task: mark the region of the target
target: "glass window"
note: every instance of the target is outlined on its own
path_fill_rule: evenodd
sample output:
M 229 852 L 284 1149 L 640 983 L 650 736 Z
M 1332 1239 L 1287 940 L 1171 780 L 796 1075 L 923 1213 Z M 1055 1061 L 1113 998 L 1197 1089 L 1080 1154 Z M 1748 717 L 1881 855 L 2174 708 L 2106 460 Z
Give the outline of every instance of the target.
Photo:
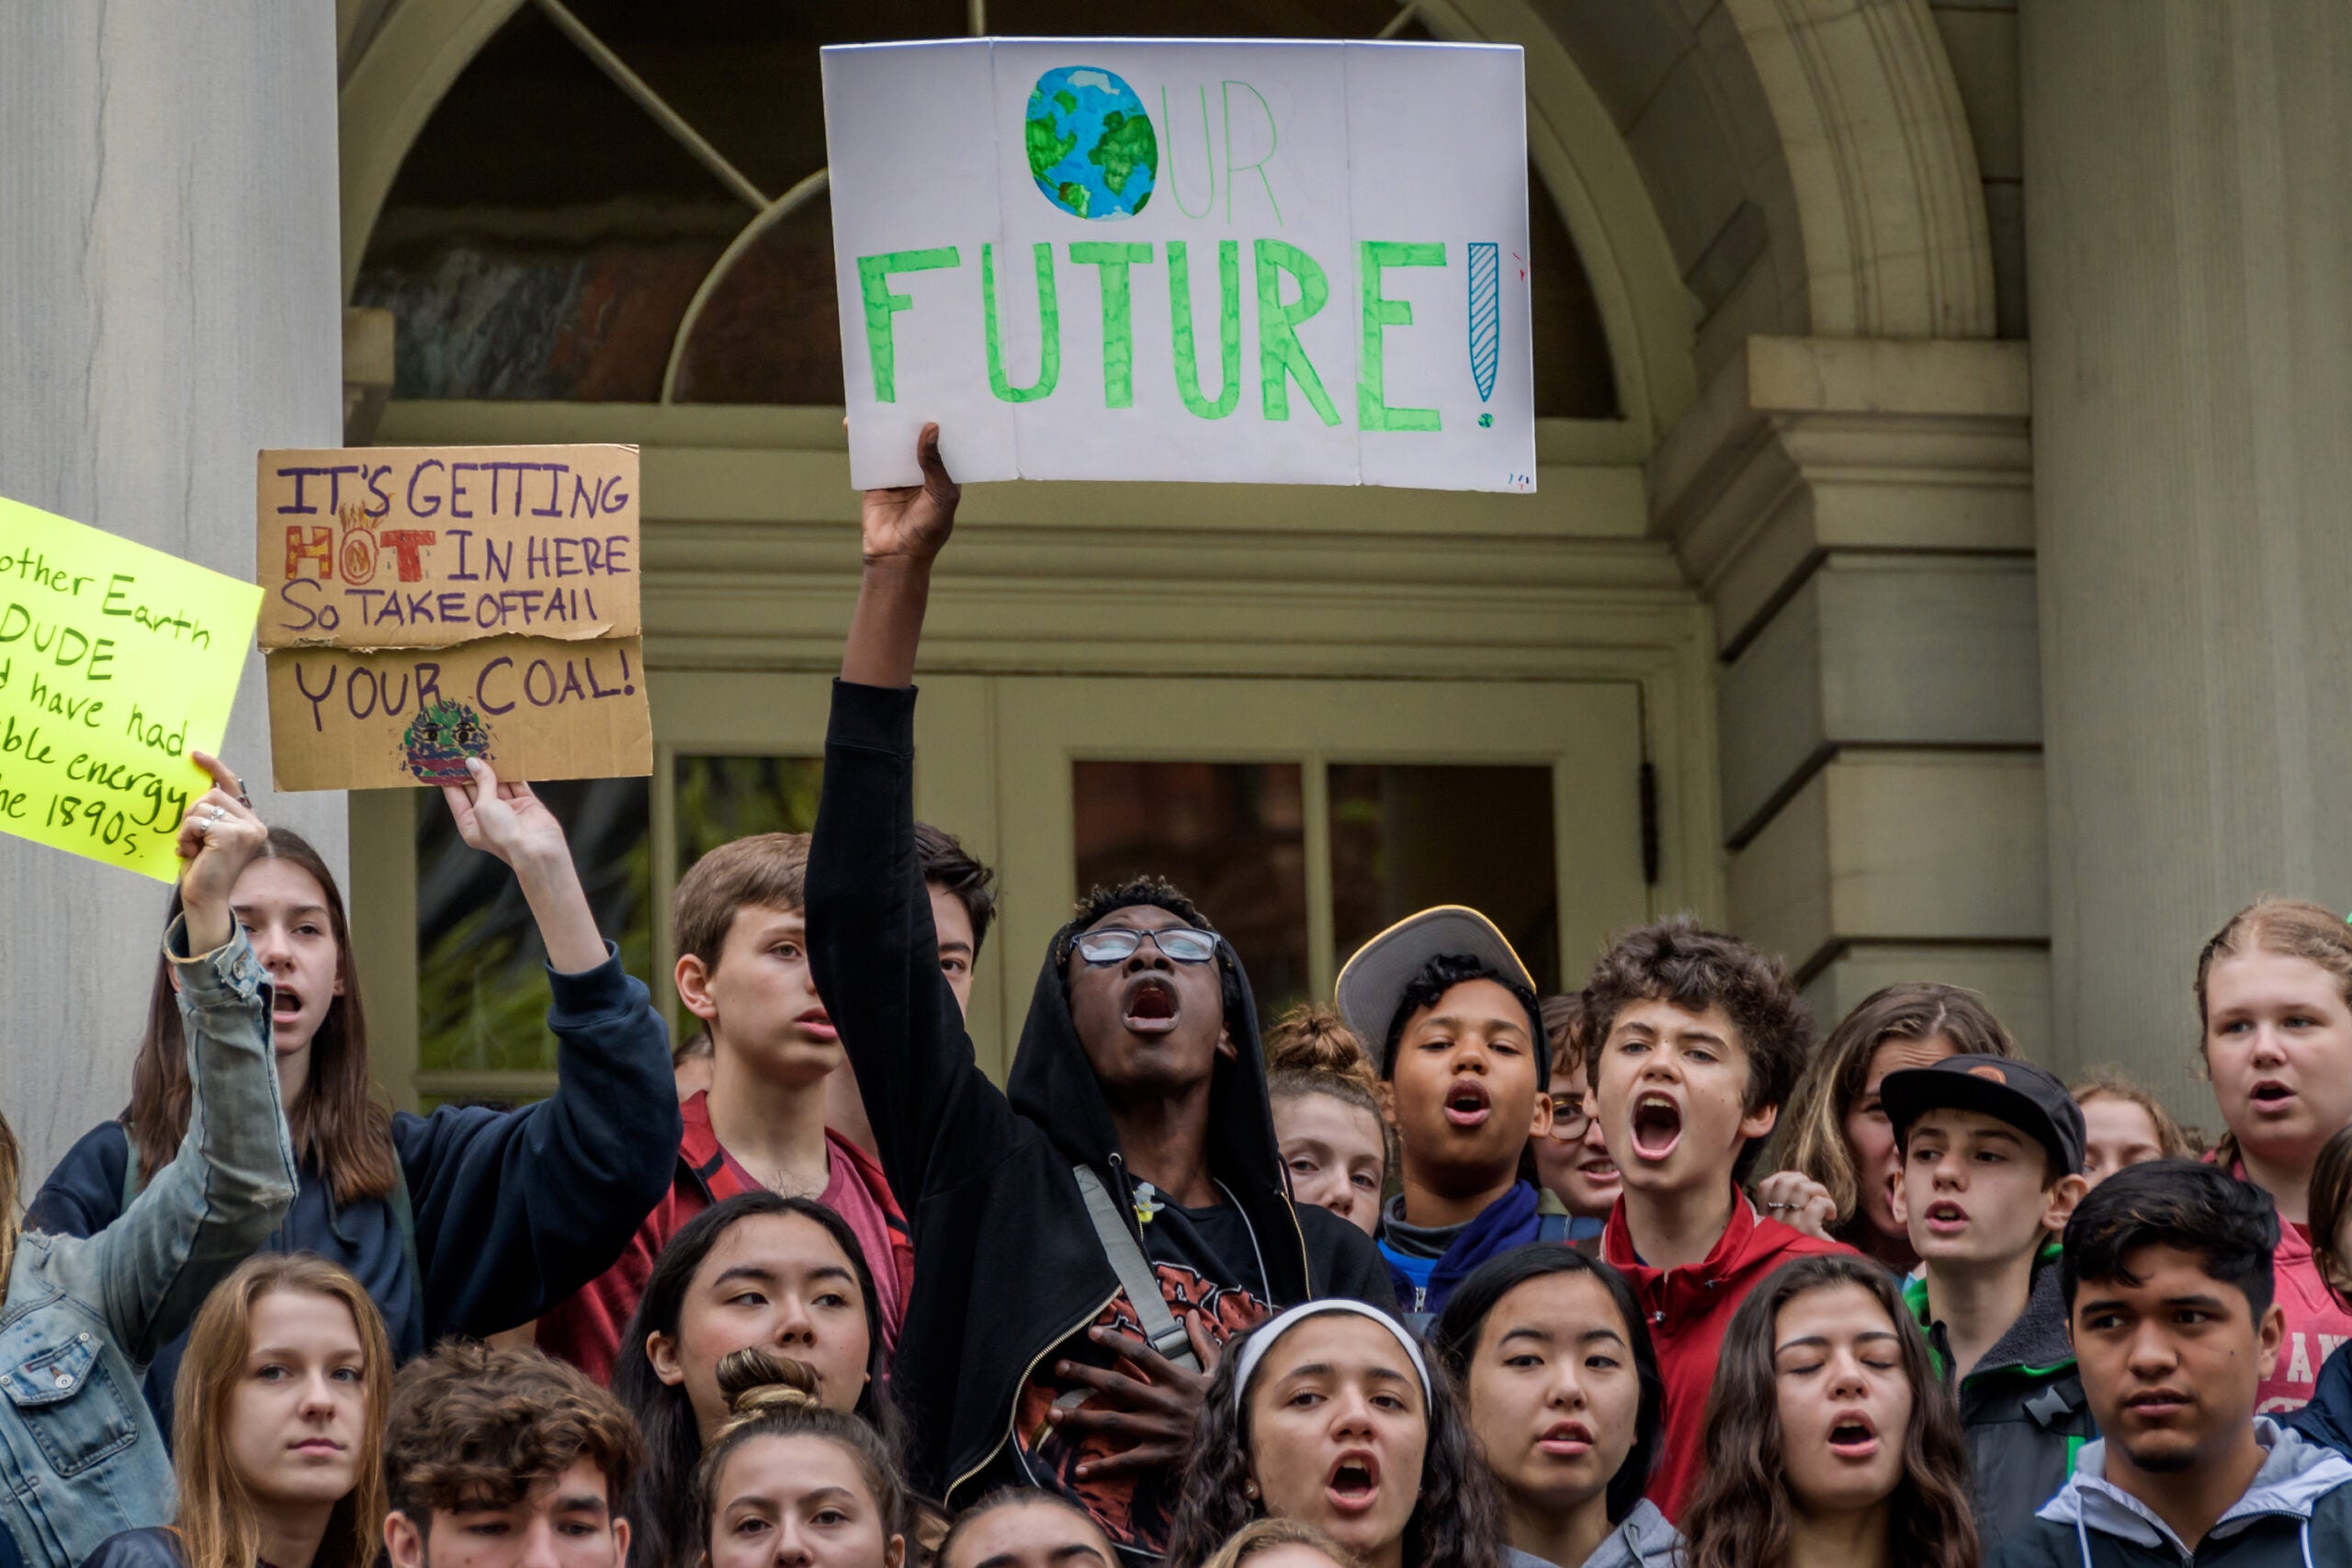
M 424 791 L 416 802 L 417 946 L 420 1072 L 553 1071 L 557 1043 L 544 1022 L 550 997 L 544 975 L 546 949 L 515 878 L 494 856 L 465 846 L 443 801 Z M 641 778 L 551 782 L 533 785 L 537 797 L 563 822 L 600 930 L 617 942 L 624 969 L 639 976 L 650 972 L 651 949 L 651 872 L 648 781 Z
M 1109 761 L 1073 763 L 1074 833 L 1079 892 L 1142 875 L 1163 876 L 1189 895 L 1241 956 L 1264 1023 L 1309 994 L 1303 768 L 1296 762 L 1250 763 Z
M 733 755 L 679 755 L 674 761 L 677 868 L 681 876 L 705 853 L 737 838 L 769 832 L 813 831 L 822 777 L 822 758 Z
M 1462 904 L 1479 909 L 1495 921 L 1528 967 L 1542 996 L 1560 988 L 1559 940 L 1551 771 L 1540 766 L 1332 764 L 1328 773 L 1336 965 L 1371 937 L 1412 912 L 1437 904 Z

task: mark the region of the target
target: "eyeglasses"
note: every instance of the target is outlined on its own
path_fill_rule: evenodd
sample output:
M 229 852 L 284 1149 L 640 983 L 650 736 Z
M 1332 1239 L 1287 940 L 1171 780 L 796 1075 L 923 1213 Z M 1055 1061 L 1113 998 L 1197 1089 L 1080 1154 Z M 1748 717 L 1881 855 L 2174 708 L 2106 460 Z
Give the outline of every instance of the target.
M 1079 936 L 1073 943 L 1079 954 L 1091 964 L 1102 965 L 1122 962 L 1136 953 L 1148 937 L 1167 958 L 1184 964 L 1204 964 L 1214 959 L 1219 939 L 1212 932 L 1179 926 L 1147 932 L 1114 927 L 1091 931 Z
M 1560 1091 L 1550 1094 L 1554 1115 L 1547 1135 L 1558 1141 L 1572 1142 L 1582 1139 L 1592 1120 L 1588 1106 L 1588 1096 Z

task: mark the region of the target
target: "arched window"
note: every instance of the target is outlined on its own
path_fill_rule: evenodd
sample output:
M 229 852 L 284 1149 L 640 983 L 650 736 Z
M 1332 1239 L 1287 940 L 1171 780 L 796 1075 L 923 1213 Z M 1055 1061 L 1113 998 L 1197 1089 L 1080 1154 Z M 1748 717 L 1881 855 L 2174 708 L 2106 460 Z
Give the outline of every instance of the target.
M 654 6 L 625 0 L 536 0 L 518 8 L 455 82 L 413 145 L 379 217 L 360 265 L 353 303 L 390 308 L 397 320 L 396 398 L 837 405 L 843 400 L 817 50 L 824 44 L 965 35 L 1430 38 L 1411 7 L 1373 0 L 876 0 L 850 8 L 730 0 Z M 1620 412 L 1609 347 L 1589 282 L 1550 194 L 1530 171 L 1536 412 L 1545 416 L 1609 420 Z

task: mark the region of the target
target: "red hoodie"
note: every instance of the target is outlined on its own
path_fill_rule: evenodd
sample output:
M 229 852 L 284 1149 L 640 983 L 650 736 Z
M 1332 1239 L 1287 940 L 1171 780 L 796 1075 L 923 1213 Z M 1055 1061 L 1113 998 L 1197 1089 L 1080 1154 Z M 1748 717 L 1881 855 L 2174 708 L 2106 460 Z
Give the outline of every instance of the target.
M 1622 1195 L 1608 1219 L 1601 1241 L 1601 1256 L 1626 1277 L 1645 1312 L 1665 1385 L 1664 1443 L 1646 1495 L 1671 1519 L 1678 1519 L 1703 1462 L 1703 1413 L 1724 1337 L 1734 1313 L 1747 1294 L 1779 1266 L 1798 1257 L 1818 1254 L 1854 1254 L 1850 1247 L 1808 1235 L 1758 1214 L 1752 1201 L 1736 1189 L 1732 1220 L 1704 1259 L 1698 1264 L 1662 1270 L 1643 1263 L 1634 1251 Z

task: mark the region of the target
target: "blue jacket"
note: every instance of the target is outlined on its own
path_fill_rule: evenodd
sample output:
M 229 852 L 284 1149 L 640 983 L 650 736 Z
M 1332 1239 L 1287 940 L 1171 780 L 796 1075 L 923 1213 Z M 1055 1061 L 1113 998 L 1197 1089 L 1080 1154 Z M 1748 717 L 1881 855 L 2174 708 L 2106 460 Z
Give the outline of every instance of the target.
M 2302 1408 L 2273 1417 L 2282 1426 L 2311 1440 L 2352 1459 L 2352 1357 L 2342 1353 L 2340 1349 L 2324 1359 L 2311 1401 Z
M 642 984 L 626 974 L 610 945 L 605 964 L 573 976 L 548 970 L 553 997 L 548 1025 L 560 1040 L 557 1091 L 547 1100 L 515 1111 L 447 1107 L 425 1118 L 401 1111 L 391 1119 L 391 1134 L 413 1213 L 414 1269 L 397 1204 L 380 1197 L 340 1208 L 312 1159 L 304 1159 L 294 1206 L 266 1249 L 314 1252 L 353 1271 L 383 1312 L 397 1359 L 408 1360 L 449 1334 L 486 1335 L 529 1322 L 607 1269 L 672 1182 L 682 1132 L 666 1029 Z M 86 1134 L 62 1160 L 32 1204 L 28 1222 L 61 1235 L 97 1235 L 119 1214 L 129 1148 L 124 1126 L 110 1121 Z M 147 1400 L 168 1432 L 172 1385 L 184 1346 L 176 1337 L 158 1352 L 147 1379 Z
M 189 1125 L 176 1156 L 105 1233 L 88 1240 L 27 1231 L 11 1265 L 0 1323 L 0 1529 L 28 1568 L 74 1568 L 114 1533 L 168 1521 L 174 1515 L 173 1469 L 164 1439 L 138 1390 L 141 1371 L 161 1347 L 182 1335 L 212 1287 L 258 1247 L 287 1213 L 297 1176 L 271 1047 L 270 986 L 241 931 L 214 953 L 185 958 L 185 922 L 175 921 L 165 946 L 180 982 L 178 997 L 193 1087 Z
M 1388 1265 L 1397 1301 L 1408 1316 L 1423 1322 L 1442 1311 L 1453 1289 L 1487 1259 L 1539 1240 L 1566 1240 L 1569 1224 L 1567 1217 L 1541 1215 L 1537 1189 L 1521 1179 L 1469 1222 L 1433 1264 L 1423 1258 L 1408 1258 L 1381 1239 L 1381 1251 Z M 1428 1269 L 1425 1281 L 1414 1276 L 1425 1266 Z

